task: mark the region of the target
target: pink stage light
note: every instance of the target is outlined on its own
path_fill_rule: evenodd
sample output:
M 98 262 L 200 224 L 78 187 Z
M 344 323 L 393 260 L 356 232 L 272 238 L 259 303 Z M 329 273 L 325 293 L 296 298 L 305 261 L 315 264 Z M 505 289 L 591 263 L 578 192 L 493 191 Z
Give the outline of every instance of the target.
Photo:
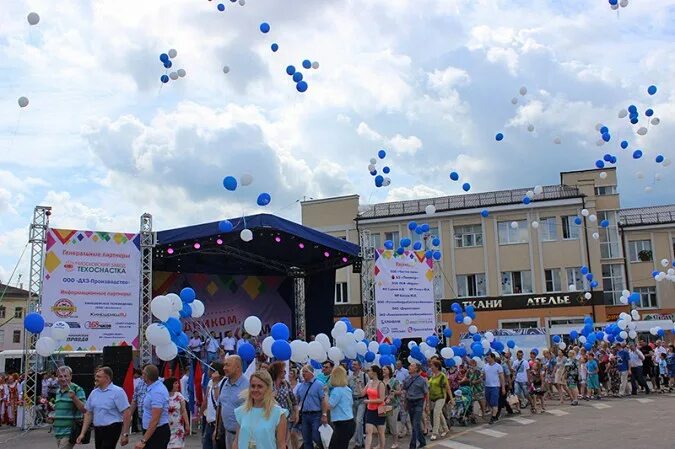
M 298 244 L 298 246 L 300 249 L 304 249 L 305 247 L 304 242 L 303 244 L 302 242 Z
M 327 251 L 325 251 L 324 254 L 325 257 L 330 257 L 330 253 Z
M 348 258 L 347 257 L 343 257 L 342 260 L 345 264 L 346 263 L 348 262 Z
M 201 246 L 200 243 L 196 242 L 198 243 L 196 243 L 193 245 L 194 249 L 200 249 Z
M 223 240 L 221 239 L 217 239 L 216 243 L 219 245 L 222 245 L 223 244 Z
M 167 253 L 171 255 L 172 254 L 174 253 L 174 249 L 170 247 L 170 248 L 167 249 Z
M 275 240 L 278 244 L 279 243 L 281 242 L 281 237 L 277 236 L 276 235 Z

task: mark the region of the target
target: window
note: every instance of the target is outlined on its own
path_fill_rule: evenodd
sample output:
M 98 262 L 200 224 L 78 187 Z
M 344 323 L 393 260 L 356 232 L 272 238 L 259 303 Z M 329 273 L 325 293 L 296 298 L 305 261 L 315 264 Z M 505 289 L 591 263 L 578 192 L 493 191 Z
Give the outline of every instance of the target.
M 21 341 L 21 331 L 19 330 L 14 330 L 13 333 L 13 343 L 20 343 Z
M 543 218 L 539 220 L 539 233 L 541 241 L 557 241 L 557 235 L 556 220 L 554 216 L 550 218 Z
M 475 247 L 482 246 L 483 242 L 482 228 L 482 224 L 478 224 L 476 225 L 456 226 L 454 229 L 455 246 L 458 248 L 469 247 Z
M 0 319 L 4 319 L 6 316 L 6 308 L 4 306 L 0 306 Z
M 602 264 L 602 270 L 603 282 L 604 298 L 605 304 L 620 304 L 619 299 L 621 296 L 624 284 L 623 268 L 621 264 Z
M 392 241 L 394 245 L 394 249 L 396 249 L 400 243 L 399 232 L 397 231 L 393 231 L 395 232 L 385 232 L 384 236 L 385 240 L 390 240 Z
M 457 280 L 458 289 L 457 294 L 458 297 L 463 297 L 486 296 L 485 275 L 483 272 L 478 274 L 458 275 Z
M 558 292 L 562 291 L 561 285 L 560 274 L 560 269 L 554 268 L 556 269 L 549 269 L 545 270 L 546 292 Z
M 532 293 L 532 285 L 531 272 L 527 271 L 502 272 L 501 281 L 502 279 L 502 294 L 509 294 Z
M 499 244 L 503 244 L 524 243 L 528 242 L 528 225 L 526 220 L 498 222 Z M 517 223 L 516 228 L 512 227 L 512 223 Z
M 603 211 L 597 213 L 597 219 L 598 223 L 604 220 L 608 220 L 610 226 L 606 228 L 599 227 L 598 232 L 600 235 L 600 240 L 601 258 L 616 258 L 620 257 L 620 249 L 617 222 L 617 211 Z
M 381 239 L 381 235 L 378 233 L 372 233 L 371 236 L 371 244 L 373 248 L 382 248 Z
M 438 237 L 439 233 L 438 232 L 438 227 L 434 227 L 430 228 L 429 232 L 425 233 L 426 237 L 424 240 L 426 250 L 433 249 L 434 247 L 432 243 L 433 239 L 433 238 Z
M 628 245 L 629 249 L 629 259 L 631 263 L 642 262 L 648 262 L 653 260 L 653 257 L 651 244 L 651 240 L 638 240 L 634 241 L 629 241 Z
M 23 316 L 23 308 L 19 307 L 16 307 L 15 309 L 14 318 L 22 318 Z
M 612 195 L 617 194 L 617 191 L 616 186 L 602 186 L 598 187 L 595 187 L 595 194 L 598 196 Z
M 584 284 L 585 286 L 585 278 L 580 271 L 581 267 L 575 267 L 571 268 L 566 268 L 567 281 L 567 285 L 573 285 L 576 287 L 576 291 L 581 291 L 585 289 Z
M 656 294 L 656 287 L 639 287 L 634 289 L 634 293 L 635 292 L 639 293 L 641 297 L 641 301 L 638 307 L 641 308 L 653 308 L 657 307 Z
M 577 225 L 575 222 L 576 216 L 561 216 L 562 223 L 563 239 L 567 240 L 580 239 L 580 231 L 581 225 Z
M 524 329 L 537 328 L 539 323 L 535 320 L 533 321 L 528 321 L 506 322 L 500 322 L 500 329 Z
M 347 282 L 337 282 L 335 290 L 335 304 L 341 304 L 348 303 L 348 286 Z

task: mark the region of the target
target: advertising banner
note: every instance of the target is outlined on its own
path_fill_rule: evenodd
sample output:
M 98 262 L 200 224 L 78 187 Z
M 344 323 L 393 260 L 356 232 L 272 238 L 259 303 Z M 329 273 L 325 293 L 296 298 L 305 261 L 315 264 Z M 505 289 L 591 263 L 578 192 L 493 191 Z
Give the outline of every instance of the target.
M 155 272 L 153 276 L 153 296 L 170 293 L 176 293 L 188 286 L 194 289 L 198 299 L 205 304 L 205 313 L 200 319 L 182 320 L 185 332 L 190 336 L 193 331 L 199 332 L 203 337 L 205 332 L 215 331 L 217 336 L 221 337 L 225 331 L 232 331 L 235 337 L 241 336 L 244 319 L 252 315 L 259 317 L 262 322 L 261 336 L 268 335 L 273 324 L 283 322 L 291 328 L 292 321 L 290 308 L 279 291 L 287 277 L 277 276 L 222 275 L 214 274 Z
M 374 270 L 376 313 L 376 321 L 378 338 L 409 338 L 418 337 L 425 338 L 435 332 L 435 312 L 433 286 L 433 264 L 432 260 L 426 260 L 424 251 L 406 251 L 400 255 L 393 250 L 377 249 L 375 253 L 375 265 Z
M 128 345 L 138 348 L 138 336 L 140 301 L 140 234 L 134 234 L 58 229 L 48 229 L 47 237 L 41 310 L 48 328 L 58 321 L 65 321 L 71 328 L 69 338 L 61 345 L 60 350 L 101 350 L 105 346 Z M 47 329 L 45 335 L 50 335 Z

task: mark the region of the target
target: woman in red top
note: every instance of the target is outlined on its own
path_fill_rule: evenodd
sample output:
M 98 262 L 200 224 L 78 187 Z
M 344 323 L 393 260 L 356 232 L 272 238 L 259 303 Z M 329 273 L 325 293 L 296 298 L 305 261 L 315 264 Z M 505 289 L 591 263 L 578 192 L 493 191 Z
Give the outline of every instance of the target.
M 378 434 L 378 445 L 379 449 L 384 449 L 385 443 L 385 421 L 386 417 L 378 415 L 378 406 L 383 405 L 386 395 L 386 389 L 384 383 L 382 382 L 383 376 L 381 368 L 374 365 L 368 371 L 369 381 L 365 389 L 367 397 L 364 401 L 367 407 L 365 418 L 366 428 L 365 449 L 371 449 L 373 433 L 376 429 Z

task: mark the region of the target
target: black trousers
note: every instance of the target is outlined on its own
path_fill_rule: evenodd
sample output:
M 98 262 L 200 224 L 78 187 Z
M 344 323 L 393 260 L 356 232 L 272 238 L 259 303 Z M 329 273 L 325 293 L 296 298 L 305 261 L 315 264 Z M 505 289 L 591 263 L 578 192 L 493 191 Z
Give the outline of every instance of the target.
M 354 419 L 344 421 L 334 421 L 333 424 L 334 430 L 333 434 L 331 438 L 330 444 L 328 449 L 348 449 L 349 443 L 351 439 L 355 432 L 355 423 Z
M 138 432 L 139 428 L 139 422 L 138 407 L 136 407 L 133 414 L 132 419 L 131 428 L 131 432 Z
M 509 414 L 513 414 L 514 413 L 512 408 L 506 399 L 508 394 L 509 394 L 509 391 L 508 386 L 503 394 L 500 388 L 500 392 L 498 405 L 498 408 L 497 417 L 499 417 L 503 408 L 507 408 L 506 409 Z
M 144 449 L 166 449 L 169 443 L 171 435 L 169 424 L 165 424 L 157 427 L 150 438 L 147 441 Z
M 114 449 L 117 447 L 117 443 L 120 437 L 122 429 L 122 421 L 105 426 L 96 426 L 94 429 L 94 435 L 95 449 Z
M 630 368 L 631 372 L 631 379 L 632 395 L 637 395 L 637 386 L 638 384 L 643 387 L 648 394 L 651 392 L 644 377 L 643 372 L 643 367 L 639 366 Z

